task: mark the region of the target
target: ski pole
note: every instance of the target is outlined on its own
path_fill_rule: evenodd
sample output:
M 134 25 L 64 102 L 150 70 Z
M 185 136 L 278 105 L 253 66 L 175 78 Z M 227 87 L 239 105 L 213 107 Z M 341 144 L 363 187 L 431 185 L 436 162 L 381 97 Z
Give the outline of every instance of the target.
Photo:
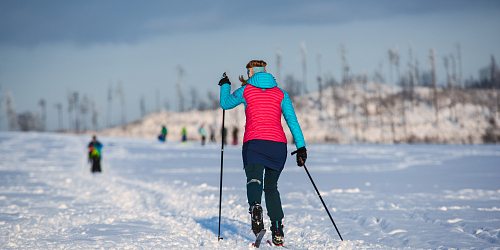
M 300 159 L 301 163 L 313 185 L 324 207 L 328 215 L 336 230 L 341 240 L 342 242 L 343 240 L 343 239 L 332 217 L 325 203 L 320 194 L 320 193 L 317 188 L 310 174 L 301 158 Z
M 221 210 L 222 192 L 222 188 L 223 168 L 223 163 L 224 143 L 225 138 L 224 127 L 225 115 L 225 111 L 223 108 L 222 127 L 222 131 L 221 129 L 222 134 L 221 153 L 221 162 L 220 181 L 220 187 L 219 206 L 219 217 L 218 236 L 218 241 L 219 241 L 224 238 L 220 236 L 220 232 L 221 216 Z M 226 77 L 226 73 L 224 71 L 223 76 L 224 77 Z

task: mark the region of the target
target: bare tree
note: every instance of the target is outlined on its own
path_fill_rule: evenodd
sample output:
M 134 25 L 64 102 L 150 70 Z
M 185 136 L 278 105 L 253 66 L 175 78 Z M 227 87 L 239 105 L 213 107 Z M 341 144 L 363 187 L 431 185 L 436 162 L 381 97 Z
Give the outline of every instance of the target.
M 285 84 L 285 90 L 289 95 L 289 96 L 293 101 L 295 98 L 295 97 L 299 96 L 302 88 L 301 87 L 301 83 L 297 80 L 291 75 L 287 75 L 285 78 L 284 82 Z
M 401 88 L 400 94 L 401 93 L 400 97 L 401 107 L 400 112 L 401 110 L 401 122 L 404 132 L 404 141 L 408 141 L 407 125 L 406 112 L 406 98 L 408 91 L 407 92 L 408 86 L 408 84 L 407 79 L 403 79 L 401 76 L 400 71 L 400 61 L 399 50 L 397 45 L 396 44 L 393 50 L 392 49 L 393 58 L 393 62 L 395 66 L 396 70 L 396 81 L 397 83 L 398 81 Z M 396 108 L 396 103 L 394 103 L 394 108 Z M 396 102 L 396 99 L 394 99 L 394 102 Z
M 195 87 L 191 87 L 190 91 L 191 99 L 191 105 L 190 109 L 196 109 L 197 107 L 198 96 L 197 89 Z
M 78 92 L 73 92 L 73 105 L 75 112 L 75 129 L 76 133 L 79 133 L 80 131 L 80 123 L 79 106 L 79 96 Z
M 182 86 L 183 84 L 183 78 L 185 74 L 185 69 L 180 66 L 177 67 L 178 71 L 178 79 L 177 83 L 178 99 L 178 103 L 179 107 L 178 108 L 180 112 L 183 112 L 184 110 L 184 99 Z
M 398 45 L 395 45 L 394 52 L 394 57 L 395 55 L 394 61 L 396 72 L 396 81 L 399 81 L 401 77 L 400 72 L 400 61 L 399 50 Z
M 321 112 L 322 110 L 322 104 L 323 88 L 321 74 L 321 54 L 318 54 L 317 57 L 317 65 L 318 71 L 317 75 L 318 89 L 318 107 Z
M 335 126 L 338 128 L 340 128 L 340 109 L 342 106 L 343 102 L 341 99 L 340 88 L 338 84 L 334 83 L 333 83 L 332 87 L 332 91 L 334 108 L 334 112 Z
M 39 119 L 37 115 L 35 115 L 28 111 L 27 111 L 17 115 L 17 117 L 18 125 L 20 130 L 23 131 L 28 131 L 37 130 L 39 127 Z
M 342 75 L 342 80 L 343 92 L 344 90 L 343 96 L 346 98 L 338 99 L 338 100 L 343 102 L 339 105 L 339 108 L 343 106 L 345 106 L 347 111 L 348 116 L 351 109 L 350 109 L 347 96 L 349 95 L 348 91 L 350 81 L 349 76 L 349 65 L 346 58 L 347 49 L 344 43 L 341 43 L 339 51 L 340 53 L 342 65 L 341 73 Z M 338 88 L 335 94 L 339 94 Z
M 110 118 L 112 123 L 112 110 L 113 92 L 113 88 L 111 83 L 110 83 L 108 88 L 107 103 L 107 119 L 106 117 L 107 123 L 107 127 L 111 127 Z
M 3 104 L 3 98 L 4 97 L 0 96 L 0 110 L 4 109 L 2 108 Z M 2 117 L 0 114 L 0 124 L 2 120 Z M 0 86 L 1 88 L 1 84 Z
M 145 107 L 145 99 L 144 95 L 141 95 L 140 102 L 140 107 L 141 117 L 145 117 L 144 116 L 146 112 Z
M 462 83 L 463 78 L 462 73 L 462 67 L 461 52 L 461 48 L 460 43 L 458 43 L 456 44 L 457 52 L 457 57 L 459 70 L 458 77 L 458 84 L 459 88 L 463 88 Z
M 449 94 L 450 102 L 448 106 L 450 114 L 450 120 L 452 121 L 454 120 L 453 113 L 454 102 L 453 93 L 453 88 L 454 90 L 453 83 L 453 78 L 451 74 L 450 75 L 449 65 L 449 61 L 451 57 L 452 60 L 452 54 L 449 59 L 449 57 L 445 56 L 443 56 L 444 64 L 447 77 L 447 87 L 446 92 Z
M 461 48 L 460 43 L 457 42 L 456 46 L 457 52 L 458 70 L 457 88 L 459 89 L 458 91 L 459 93 L 463 91 L 464 87 L 463 84 L 462 65 L 461 52 Z M 462 108 L 465 104 L 465 99 L 463 98 L 458 98 L 457 96 L 457 102 L 462 102 Z M 458 121 L 458 115 L 457 113 L 457 118 L 456 118 Z
M 126 124 L 126 115 L 125 100 L 123 84 L 121 80 L 119 82 L 118 80 L 118 85 L 116 91 L 116 93 L 120 101 L 122 114 L 122 119 L 121 124 Z
M 381 142 L 385 142 L 385 135 L 384 131 L 385 127 L 384 118 L 384 106 L 386 109 L 386 102 L 384 102 L 384 98 L 382 96 L 382 82 L 384 82 L 382 75 L 383 68 L 383 64 L 384 63 L 380 62 L 378 70 L 376 70 L 374 79 L 377 91 L 376 90 L 377 93 L 378 105 L 376 105 L 376 111 L 378 118 L 379 116 L 381 130 L 380 139 Z
M 58 113 L 58 130 L 61 131 L 63 130 L 63 124 L 62 126 L 63 121 L 62 118 L 63 120 L 62 115 L 63 117 L 62 110 L 62 104 L 60 103 L 58 103 L 53 106 L 57 109 Z
M 435 60 L 435 50 L 431 48 L 429 58 L 430 56 L 431 70 L 432 83 L 433 93 L 433 102 L 435 107 L 436 123 L 436 128 L 440 127 L 439 126 L 438 111 L 438 97 L 436 79 Z
M 452 82 L 451 81 L 451 76 L 449 72 L 449 61 L 447 56 L 443 56 L 444 64 L 447 77 L 447 88 L 449 88 L 450 90 Z
M 368 80 L 367 76 L 366 71 L 363 70 L 361 80 L 363 90 L 362 95 L 363 100 L 361 105 L 363 113 L 365 117 L 364 125 L 363 134 L 363 138 L 366 138 L 366 131 L 369 125 L 370 111 L 369 113 L 368 104 L 369 101 L 367 97 L 368 89 L 367 83 L 368 85 Z
M 41 131 L 45 131 L 46 127 L 46 102 L 43 98 L 39 100 L 39 105 L 41 108 L 41 115 L 42 113 L 40 129 Z
M 220 104 L 219 100 L 219 96 L 211 91 L 208 91 L 207 93 L 207 97 L 209 101 L 209 105 L 208 103 L 209 108 L 214 110 L 218 108 Z
M 86 125 L 87 117 L 87 113 L 89 112 L 90 108 L 90 103 L 88 98 L 86 94 L 84 94 L 82 100 L 80 104 L 80 112 L 82 117 L 83 129 L 85 132 L 87 129 L 87 123 Z
M 159 100 L 161 100 L 160 95 L 160 90 L 158 87 L 156 90 L 156 111 L 159 112 L 160 112 L 161 108 L 161 104 L 160 106 L 161 101 Z
M 499 94 L 500 76 L 500 70 L 497 64 L 493 55 L 491 55 L 490 74 L 490 78 L 492 89 L 496 96 L 496 100 L 497 104 L 495 106 L 496 112 L 499 117 L 500 115 L 500 98 Z
M 94 132 L 98 130 L 98 106 L 93 98 L 90 103 L 92 115 L 91 118 Z
M 308 93 L 307 86 L 307 68 L 306 55 L 307 57 L 306 45 L 304 41 L 302 41 L 301 44 L 302 65 L 303 79 L 302 86 L 303 84 L 303 93 L 306 94 Z
M 409 44 L 409 64 L 408 62 L 409 70 L 409 93 L 408 93 L 411 104 L 411 108 L 413 109 L 414 105 L 414 73 L 415 69 L 413 63 L 413 47 L 411 41 Z
M 163 105 L 164 105 L 165 110 L 169 110 L 170 108 L 170 103 L 168 99 L 164 99 Z
M 457 80 L 458 78 L 456 68 L 456 63 L 455 56 L 452 54 L 449 55 L 449 56 L 451 63 L 452 70 L 451 77 L 451 87 L 452 89 L 457 88 Z
M 74 102 L 73 98 L 74 98 L 73 94 L 69 89 L 67 92 L 68 110 L 67 108 L 68 114 L 68 123 L 69 121 L 68 127 L 69 125 L 68 130 L 70 130 L 74 129 L 72 117 L 74 116 L 72 114 L 74 106 Z
M 276 65 L 277 67 L 276 72 L 276 76 L 278 84 L 282 83 L 281 82 L 281 59 L 282 55 L 280 50 L 280 46 L 278 44 L 276 47 Z
M 416 85 L 418 86 L 422 85 L 421 78 L 419 70 L 419 64 L 418 60 L 415 60 L 415 77 Z
M 339 50 L 339 51 L 341 58 L 342 65 L 341 68 L 341 72 L 342 80 L 341 84 L 344 85 L 347 83 L 348 79 L 349 71 L 349 67 L 348 63 L 346 59 L 346 47 L 344 43 L 341 43 Z
M 199 100 L 197 103 L 197 107 L 196 109 L 200 111 L 204 111 L 209 109 L 209 107 L 206 101 L 202 100 Z
M 16 114 L 14 110 L 15 107 L 12 92 L 10 91 L 8 91 L 6 95 L 6 101 L 5 99 L 6 105 L 7 114 L 8 118 L 9 122 L 8 121 L 10 131 L 15 131 L 17 128 L 17 118 Z
M 394 111 L 396 104 L 394 88 L 393 75 L 392 69 L 393 65 L 396 66 L 397 71 L 398 71 L 399 59 L 398 49 L 397 44 L 394 48 L 389 50 L 389 57 L 390 81 L 391 95 L 392 95 L 388 100 L 388 105 L 390 117 L 391 132 L 392 134 L 393 142 L 396 142 L 395 128 L 394 119 L 394 115 L 395 111 Z
M 396 76 L 397 81 L 396 79 L 397 82 L 399 78 L 399 56 L 398 47 L 396 44 L 394 48 L 389 50 L 390 71 L 390 82 L 391 86 L 395 85 L 393 81 L 392 65 L 394 65 L 396 68 L 397 78 Z
M 404 141 L 407 142 L 408 140 L 408 135 L 407 122 L 406 111 L 407 107 L 406 102 L 406 97 L 408 94 L 408 90 L 407 92 L 408 83 L 406 82 L 410 81 L 405 77 L 400 78 L 401 92 L 400 98 L 401 104 L 401 118 L 402 116 L 401 122 L 403 127 L 404 133 Z
M 452 65 L 452 70 L 451 85 L 451 89 L 449 90 L 450 98 L 450 107 L 449 105 L 450 111 L 450 118 L 451 120 L 456 122 L 458 118 L 457 116 L 456 107 L 456 90 L 458 87 L 458 78 L 456 70 L 456 62 L 455 58 L 453 54 L 450 54 L 449 58 L 450 58 Z

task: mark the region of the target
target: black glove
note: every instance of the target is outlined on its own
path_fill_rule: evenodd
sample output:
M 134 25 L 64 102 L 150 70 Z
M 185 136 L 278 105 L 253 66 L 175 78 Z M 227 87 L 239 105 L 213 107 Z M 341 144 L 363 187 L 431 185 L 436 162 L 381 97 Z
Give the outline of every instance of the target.
M 221 78 L 218 85 L 221 86 L 224 84 L 228 84 L 231 85 L 231 83 L 226 75 L 225 77 Z
M 298 166 L 302 166 L 306 161 L 307 157 L 307 151 L 305 147 L 302 147 L 291 153 L 291 155 L 297 154 L 296 157 L 297 164 Z

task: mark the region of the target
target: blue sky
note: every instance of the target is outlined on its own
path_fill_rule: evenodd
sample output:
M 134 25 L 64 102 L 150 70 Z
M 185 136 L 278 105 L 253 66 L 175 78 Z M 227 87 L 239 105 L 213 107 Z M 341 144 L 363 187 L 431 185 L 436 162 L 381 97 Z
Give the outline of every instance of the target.
M 57 114 L 53 104 L 61 102 L 67 109 L 66 92 L 76 91 L 95 100 L 100 109 L 99 123 L 105 126 L 108 86 L 116 88 L 119 82 L 123 83 L 126 98 L 127 120 L 132 121 L 140 117 L 139 100 L 144 95 L 147 111 L 156 110 L 156 97 L 158 91 L 162 103 L 167 102 L 172 110 L 177 110 L 176 84 L 178 77 L 177 70 L 180 65 L 185 71 L 184 92 L 188 100 L 191 89 L 196 89 L 199 99 L 205 99 L 208 91 L 218 93 L 217 82 L 222 72 L 227 71 L 234 83 L 238 75 L 246 73 L 244 67 L 249 60 L 262 59 L 268 62 L 268 72 L 276 73 L 276 49 L 279 45 L 282 56 L 281 78 L 290 74 L 302 80 L 301 55 L 300 46 L 303 41 L 307 49 L 307 84 L 310 91 L 318 89 L 315 79 L 319 71 L 317 59 L 320 54 L 320 72 L 340 79 L 340 65 L 339 46 L 343 42 L 348 50 L 346 56 L 353 74 L 360 74 L 364 69 L 370 77 L 381 64 L 384 76 L 388 78 L 388 50 L 398 45 L 402 72 L 407 70 L 410 41 L 422 72 L 429 69 L 428 55 L 431 48 L 436 50 L 438 82 L 445 81 L 443 56 L 456 55 L 456 44 L 460 43 L 464 78 L 477 77 L 478 70 L 488 64 L 492 55 L 499 61 L 500 54 L 500 1 L 315 1 L 133 1 L 0 1 L 0 97 L 4 101 L 6 91 L 12 91 L 18 114 L 25 111 L 39 112 L 38 101 L 43 97 L 48 103 L 48 129 L 57 129 Z M 112 121 L 117 124 L 121 117 L 119 105 L 115 97 Z M 0 113 L 0 130 L 7 130 L 5 110 Z M 64 127 L 69 126 L 64 112 Z

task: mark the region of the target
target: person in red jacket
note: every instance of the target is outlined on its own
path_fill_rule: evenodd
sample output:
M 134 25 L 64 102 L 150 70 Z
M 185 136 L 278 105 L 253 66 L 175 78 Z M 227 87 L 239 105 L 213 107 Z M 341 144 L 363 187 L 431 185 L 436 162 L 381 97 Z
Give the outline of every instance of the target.
M 272 238 L 275 245 L 283 245 L 284 237 L 282 220 L 284 216 L 277 184 L 280 174 L 284 167 L 287 154 L 287 139 L 280 121 L 283 114 L 297 147 L 297 163 L 300 167 L 301 161 L 305 162 L 307 155 L 304 138 L 290 99 L 287 93 L 278 87 L 274 77 L 266 71 L 266 62 L 259 60 L 252 60 L 246 65 L 248 80 L 241 76 L 239 78 L 243 85 L 231 94 L 231 83 L 227 77 L 223 77 L 219 82 L 220 87 L 220 105 L 225 110 L 231 109 L 243 103 L 245 107 L 246 120 L 242 151 L 243 163 L 247 179 L 247 195 L 252 224 L 252 231 L 257 235 L 264 227 L 261 203 L 262 194 L 264 190 L 268 215 L 271 221 Z

